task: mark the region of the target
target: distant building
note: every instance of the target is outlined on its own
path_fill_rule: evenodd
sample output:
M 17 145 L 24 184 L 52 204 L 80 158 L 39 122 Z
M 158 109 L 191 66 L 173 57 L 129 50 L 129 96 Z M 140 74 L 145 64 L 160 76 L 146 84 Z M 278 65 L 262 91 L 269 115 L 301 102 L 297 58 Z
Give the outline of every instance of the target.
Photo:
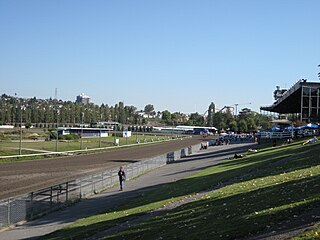
M 82 93 L 76 97 L 76 103 L 85 104 L 89 104 L 90 102 L 90 97 L 88 96 L 83 93 Z
M 94 137 L 108 137 L 108 132 L 110 131 L 109 129 L 95 128 L 86 128 L 74 127 L 72 128 L 59 128 L 58 131 L 58 135 L 65 135 L 74 134 L 78 135 L 83 138 Z

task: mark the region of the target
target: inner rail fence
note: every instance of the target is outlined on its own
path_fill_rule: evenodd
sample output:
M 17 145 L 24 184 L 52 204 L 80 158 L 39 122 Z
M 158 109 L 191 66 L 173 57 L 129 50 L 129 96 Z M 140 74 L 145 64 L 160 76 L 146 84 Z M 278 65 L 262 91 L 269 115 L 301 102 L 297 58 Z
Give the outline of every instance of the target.
M 3 200 L 0 201 L 0 228 L 2 228 L 19 223 L 19 222 L 28 221 L 37 218 L 54 211 L 97 193 L 114 186 L 118 183 L 118 169 L 113 169 L 71 181 L 51 186 L 50 187 L 19 196 Z M 200 144 L 197 145 L 160 155 L 147 160 L 144 160 L 126 165 L 125 168 L 127 179 L 129 180 L 139 176 L 147 172 L 165 165 L 187 156 L 200 149 Z
M 67 155 L 80 154 L 92 152 L 96 152 L 98 151 L 111 149 L 118 148 L 123 148 L 140 145 L 147 145 L 162 142 L 174 141 L 174 140 L 186 138 L 190 138 L 190 136 L 185 136 L 177 135 L 174 137 L 168 137 L 168 139 L 156 140 L 147 141 L 139 143 L 133 144 L 129 144 L 112 146 L 108 147 L 92 148 L 87 148 L 79 150 L 74 150 L 59 152 L 52 152 L 50 151 L 42 153 L 24 154 L 20 155 L 16 155 L 0 156 L 0 159 L 21 158 L 24 157 L 46 156 L 55 155 L 53 156 L 60 155 Z

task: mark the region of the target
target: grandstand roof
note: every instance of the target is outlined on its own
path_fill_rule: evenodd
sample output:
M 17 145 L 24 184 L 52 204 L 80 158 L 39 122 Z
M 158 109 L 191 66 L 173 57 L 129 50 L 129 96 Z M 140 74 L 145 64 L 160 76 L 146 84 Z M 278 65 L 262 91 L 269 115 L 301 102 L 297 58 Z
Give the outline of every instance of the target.
M 320 82 L 308 82 L 305 80 L 300 80 L 296 83 L 289 89 L 275 102 L 270 106 L 268 106 L 260 107 L 260 110 L 279 113 L 283 114 L 290 113 L 300 113 L 301 111 L 301 93 L 302 95 L 301 87 L 306 86 L 314 88 L 320 88 Z

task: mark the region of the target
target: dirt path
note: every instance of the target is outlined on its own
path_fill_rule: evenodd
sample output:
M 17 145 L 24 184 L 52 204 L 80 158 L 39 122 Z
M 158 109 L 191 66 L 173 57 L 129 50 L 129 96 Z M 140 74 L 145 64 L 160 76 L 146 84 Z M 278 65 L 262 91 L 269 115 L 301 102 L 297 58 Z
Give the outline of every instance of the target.
M 173 141 L 157 144 L 148 145 L 143 147 L 134 147 L 126 149 L 119 149 L 109 152 L 100 153 L 76 156 L 63 157 L 51 159 L 30 161 L 11 163 L 6 163 L 0 164 L 0 199 L 4 199 L 44 188 L 48 186 L 75 179 L 85 175 L 91 174 L 95 172 L 101 172 L 108 169 L 112 169 L 135 161 L 140 161 L 151 157 L 199 143 L 204 140 L 200 137 L 195 137 L 182 140 Z

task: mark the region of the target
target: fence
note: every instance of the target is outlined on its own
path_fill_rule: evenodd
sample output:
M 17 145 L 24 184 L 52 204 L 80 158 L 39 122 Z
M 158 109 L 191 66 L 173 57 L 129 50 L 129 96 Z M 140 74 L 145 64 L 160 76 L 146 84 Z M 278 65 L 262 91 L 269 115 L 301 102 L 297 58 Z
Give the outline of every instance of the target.
M 256 134 L 256 136 L 261 138 L 262 139 L 280 139 L 289 138 L 293 137 L 293 136 L 292 132 L 260 132 Z
M 174 141 L 174 140 L 186 138 L 191 136 L 185 136 L 177 135 L 174 137 L 162 140 L 157 140 L 149 142 L 145 142 L 133 144 L 128 144 L 120 146 L 119 145 L 115 146 L 107 147 L 83 149 L 79 150 L 75 150 L 59 152 L 50 152 L 50 151 L 42 153 L 27 154 L 19 155 L 0 156 L 0 159 L 5 159 L 16 158 L 27 157 L 42 156 L 46 156 L 55 155 L 53 156 L 60 155 L 71 155 L 75 154 L 93 152 L 117 148 L 124 148 L 139 145 L 145 145 L 157 143 L 162 142 Z
M 24 195 L 21 196 L 0 201 L 0 228 L 15 224 L 19 222 L 33 219 L 58 209 L 62 207 L 99 192 L 118 184 L 118 169 L 112 169 L 98 174 L 85 177 L 72 181 L 59 184 Z M 126 175 L 128 180 L 136 177 L 146 172 L 165 165 L 191 154 L 200 148 L 199 144 L 187 148 L 154 157 L 150 159 L 126 165 Z

